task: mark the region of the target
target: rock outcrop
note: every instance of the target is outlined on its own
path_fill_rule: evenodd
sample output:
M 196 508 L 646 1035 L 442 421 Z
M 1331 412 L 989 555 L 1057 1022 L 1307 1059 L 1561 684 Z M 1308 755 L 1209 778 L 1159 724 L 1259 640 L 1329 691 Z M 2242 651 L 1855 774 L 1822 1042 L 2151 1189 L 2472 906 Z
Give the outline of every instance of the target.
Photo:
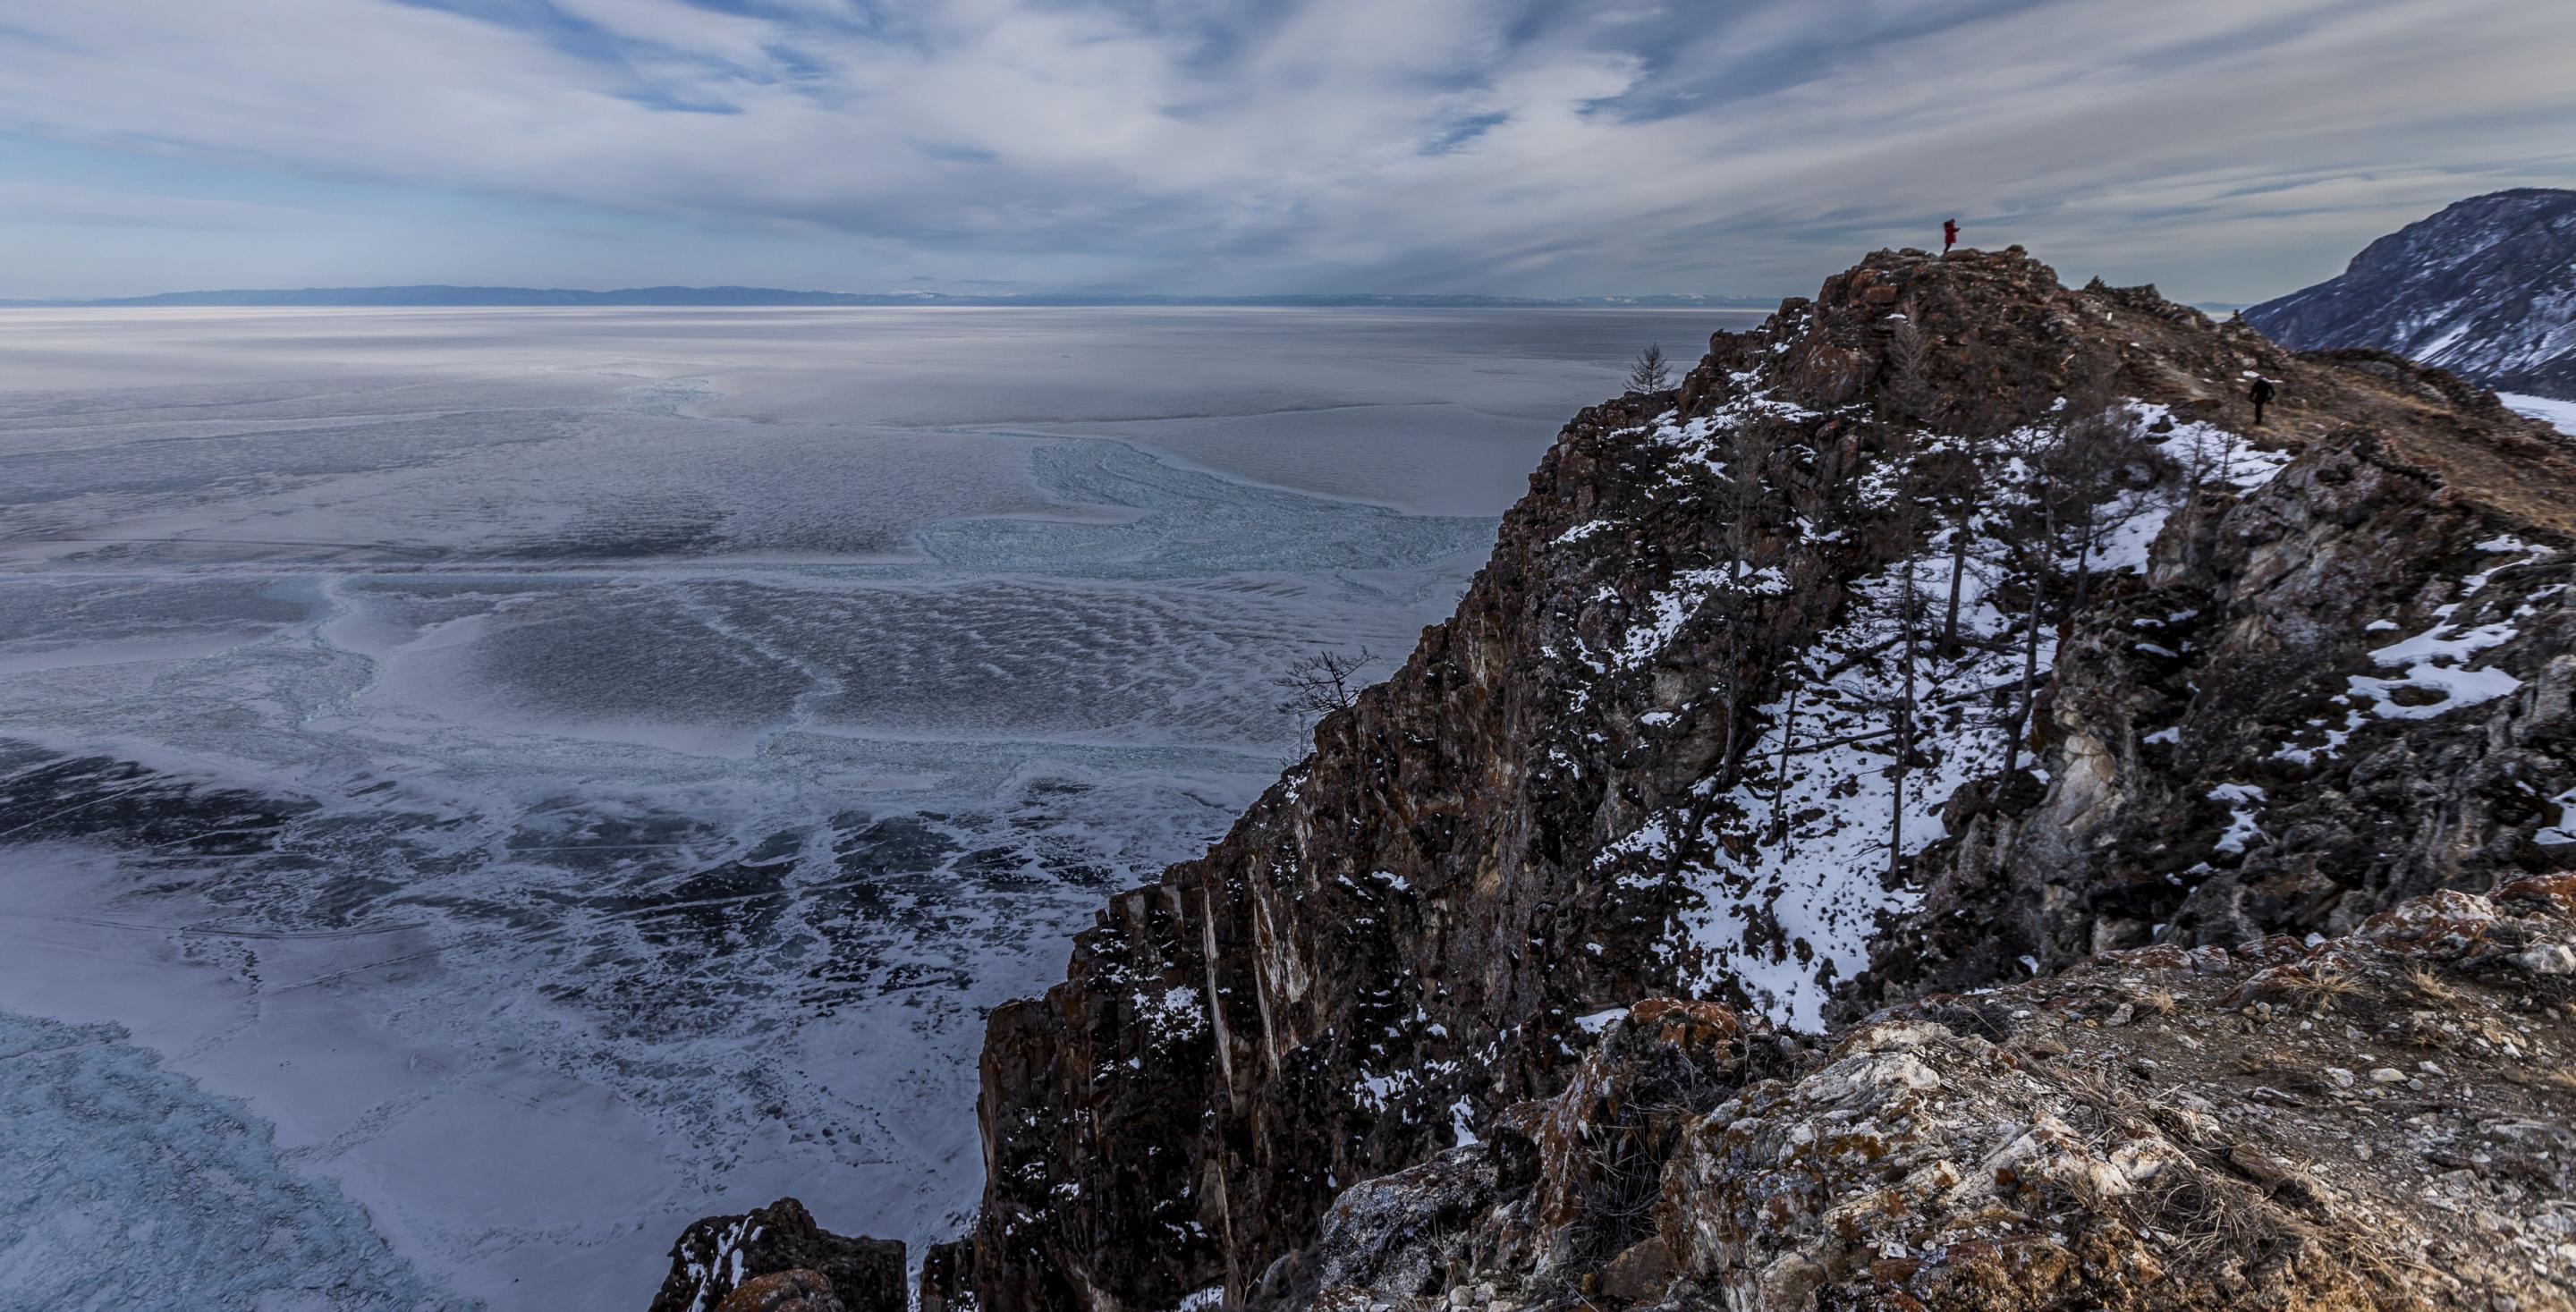
M 1324 1217 L 1318 1237 L 1250 1293 L 1257 1306 L 1392 1309 L 1651 1306 L 1731 1308 L 2554 1308 L 2576 1299 L 2576 979 L 2561 960 L 2576 929 L 2576 875 L 2515 880 L 2490 895 L 2441 892 L 2371 917 L 2347 937 L 2313 945 L 2275 937 L 2233 949 L 2159 947 L 2107 953 L 2054 977 L 1964 996 L 1937 996 L 1876 1014 L 1812 1053 L 1711 1003 L 1642 1002 L 1616 1022 L 1558 1095 L 1510 1110 L 1487 1140 L 1347 1191 Z
M 2018 812 L 1978 787 L 1953 800 L 1949 835 L 1918 862 L 1925 900 L 1873 948 L 1880 967 L 1844 1007 L 1994 980 L 2148 942 L 2227 947 L 2269 934 L 2341 934 L 2402 898 L 2444 888 L 2476 888 L 2569 863 L 2570 741 L 2576 741 L 2576 610 L 2567 603 L 2572 566 L 2550 498 L 2574 510 L 2563 451 L 2504 425 L 2485 432 L 2428 415 L 2369 419 L 2321 435 L 2268 483 L 2167 532 L 2142 576 L 2105 593 L 2059 648 L 2042 736 L 2049 778 L 2036 806 Z M 2425 376 L 2381 358 L 2293 362 L 2300 387 L 2328 386 L 2317 364 L 2403 381 Z
M 924 1312 L 1260 1306 L 2172 1307 L 2567 1306 L 2576 1284 L 2568 1064 L 2576 1045 L 2576 671 L 2576 452 L 2458 377 L 2373 350 L 2300 355 L 2139 288 L 2070 288 L 2020 252 L 1879 252 L 1746 333 L 1720 333 L 1677 390 L 1588 408 L 1559 435 L 1462 602 L 1391 679 L 1318 725 L 1313 749 L 1207 854 L 1111 901 L 1049 994 L 993 1013 L 981 1068 L 987 1192 L 975 1228 L 924 1261 Z M 812 1268 L 857 1307 L 841 1273 L 798 1252 L 731 1269 L 756 1218 L 718 1218 L 683 1239 L 661 1307 L 709 1306 L 753 1276 Z M 2257 371 L 2281 385 L 2269 426 L 2253 430 L 2237 398 Z
M 837 1236 L 820 1228 L 798 1199 L 786 1198 L 743 1215 L 706 1217 L 690 1225 L 673 1247 L 671 1268 L 651 1306 L 651 1312 L 905 1312 L 910 1304 L 905 1245 L 900 1242 Z
M 1484 1270 L 1633 1302 L 1685 1287 L 1732 1306 L 2012 1306 L 2357 1305 L 2366 1288 L 2451 1289 L 2379 1269 L 2335 1233 L 2383 1225 L 2471 1291 L 2508 1288 L 2503 1256 L 2473 1271 L 2408 1176 L 2314 1192 L 2261 1162 L 2312 1161 L 2346 1125 L 2341 1087 L 2266 1075 L 2275 1103 L 2198 1068 L 2186 1040 L 2258 1053 L 2259 970 L 2300 971 L 2306 936 L 2350 946 L 2426 909 L 2569 866 L 2576 851 L 2576 459 L 2558 437 L 2449 375 L 2373 351 L 2302 355 L 2139 289 L 2069 288 L 2020 252 L 1880 252 L 1746 334 L 1720 334 L 1677 391 L 1587 409 L 1559 436 L 1466 597 L 1391 679 L 1318 726 L 1314 748 L 1207 855 L 1116 899 L 1076 945 L 1065 984 L 992 1016 L 982 1069 L 987 1195 L 973 1234 L 934 1253 L 928 1299 L 1004 1311 L 1413 1297 Z M 2566 1021 L 2559 976 L 2535 966 L 2491 997 L 2459 984 L 2416 1025 L 2491 1024 L 2525 1057 Z M 2447 1081 L 2536 1124 L 2569 1109 L 2541 1066 L 2480 1066 L 2426 1050 Z M 2470 1189 L 2459 1205 L 2528 1222 L 2545 1303 L 2567 1289 L 2560 1220 Z M 2409 1081 L 2428 1076 L 2384 1048 L 2392 991 L 2325 1034 Z M 2098 981 L 2136 977 L 2114 1045 L 2076 1045 Z M 2564 1145 L 2535 1130 L 2513 1188 L 2563 1200 Z M 2271 427 L 2252 431 L 2235 398 L 2258 370 L 2282 386 Z M 2217 1128 L 2177 1128 L 2146 1106 L 2204 1098 Z M 2544 967 L 2557 911 L 2512 913 Z M 1915 999 L 2011 984 L 1974 1002 Z
M 2440 367 L 2501 390 L 2576 400 L 2576 190 L 2516 189 L 2470 198 L 2368 245 L 2335 279 L 2248 309 L 2243 317 L 2276 340 L 2298 349 L 2377 348 Z

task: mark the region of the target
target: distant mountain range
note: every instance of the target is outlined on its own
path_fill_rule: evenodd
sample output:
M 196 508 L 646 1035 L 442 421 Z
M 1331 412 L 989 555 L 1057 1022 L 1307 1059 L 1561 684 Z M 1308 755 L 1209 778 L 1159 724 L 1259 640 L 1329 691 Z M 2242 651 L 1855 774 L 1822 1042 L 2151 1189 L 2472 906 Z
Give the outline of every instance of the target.
M 326 307 L 893 306 L 1214 306 L 1356 308 L 1506 308 L 1531 307 L 1688 309 L 1772 309 L 1775 299 L 1688 295 L 1604 296 L 1553 299 L 1472 295 L 1316 294 L 1229 297 L 1083 294 L 965 295 L 931 292 L 850 293 L 728 286 L 706 287 L 665 286 L 601 291 L 539 288 L 417 285 L 348 288 L 246 289 L 178 292 L 119 298 L 0 301 L 9 307 Z
M 2274 340 L 2294 348 L 2372 347 L 2398 353 L 2502 391 L 2576 399 L 2576 190 L 2531 188 L 2502 191 L 2467 199 L 2370 244 L 2334 279 L 2243 311 L 2245 319 Z

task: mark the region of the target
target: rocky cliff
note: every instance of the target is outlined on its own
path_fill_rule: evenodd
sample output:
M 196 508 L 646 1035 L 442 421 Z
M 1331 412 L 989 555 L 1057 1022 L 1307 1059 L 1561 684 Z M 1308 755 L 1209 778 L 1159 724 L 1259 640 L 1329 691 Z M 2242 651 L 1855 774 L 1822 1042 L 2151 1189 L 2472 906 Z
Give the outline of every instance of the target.
M 2457 378 L 2372 351 L 2301 356 L 2140 289 L 2069 288 L 2018 251 L 1876 254 L 1746 334 L 1720 334 L 1678 390 L 1587 409 L 1559 435 L 1465 598 L 1391 679 L 1317 727 L 1314 748 L 1205 856 L 1111 902 L 1050 994 L 994 1013 L 982 1064 L 985 1206 L 972 1234 L 928 1257 L 925 1308 L 1661 1304 L 1749 1308 L 2565 1304 L 2576 1285 L 2576 1215 L 2569 1206 L 2576 953 L 2566 870 L 2576 857 L 2576 454 Z M 2282 384 L 2271 427 L 2250 431 L 2234 399 L 2257 370 Z
M 2518 189 L 2470 198 L 2368 245 L 2340 277 L 2244 311 L 2244 318 L 2285 345 L 2306 349 L 2350 347 L 2388 350 L 2506 391 L 2576 399 L 2576 190 Z
M 2513 880 L 2490 895 L 2441 892 L 2369 918 L 2350 936 L 2313 945 L 2278 936 L 2231 949 L 2161 946 L 2104 953 L 2052 977 L 1884 1010 L 1813 1048 L 1714 1003 L 1650 999 L 1614 1021 L 1558 1093 L 1499 1116 L 1489 1138 L 1347 1191 L 1324 1216 L 1315 1241 L 1274 1267 L 1249 1300 L 1267 1306 L 1350 1308 L 1701 1307 L 1786 1312 L 1795 1309 L 2561 1308 L 2576 1305 L 2575 955 L 2576 875 Z

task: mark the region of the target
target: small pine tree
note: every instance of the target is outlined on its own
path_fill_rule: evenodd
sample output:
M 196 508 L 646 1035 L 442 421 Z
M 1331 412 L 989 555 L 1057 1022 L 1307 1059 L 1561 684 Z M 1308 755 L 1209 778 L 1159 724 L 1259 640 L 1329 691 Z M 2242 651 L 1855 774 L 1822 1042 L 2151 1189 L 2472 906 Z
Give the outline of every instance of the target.
M 1651 394 L 1666 390 L 1670 385 L 1669 367 L 1658 343 L 1649 346 L 1642 351 L 1633 363 L 1627 379 L 1627 389 L 1630 394 Z

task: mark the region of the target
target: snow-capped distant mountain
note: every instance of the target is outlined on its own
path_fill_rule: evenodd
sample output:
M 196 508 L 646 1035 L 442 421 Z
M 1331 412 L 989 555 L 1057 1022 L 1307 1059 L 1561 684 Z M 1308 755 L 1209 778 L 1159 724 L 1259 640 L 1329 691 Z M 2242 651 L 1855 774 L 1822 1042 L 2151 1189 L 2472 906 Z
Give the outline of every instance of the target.
M 2369 245 L 2333 280 L 2245 310 L 2243 317 L 2274 339 L 2296 349 L 2371 347 L 2392 351 L 2504 391 L 2576 399 L 2576 190 L 2514 189 L 2466 199 Z

